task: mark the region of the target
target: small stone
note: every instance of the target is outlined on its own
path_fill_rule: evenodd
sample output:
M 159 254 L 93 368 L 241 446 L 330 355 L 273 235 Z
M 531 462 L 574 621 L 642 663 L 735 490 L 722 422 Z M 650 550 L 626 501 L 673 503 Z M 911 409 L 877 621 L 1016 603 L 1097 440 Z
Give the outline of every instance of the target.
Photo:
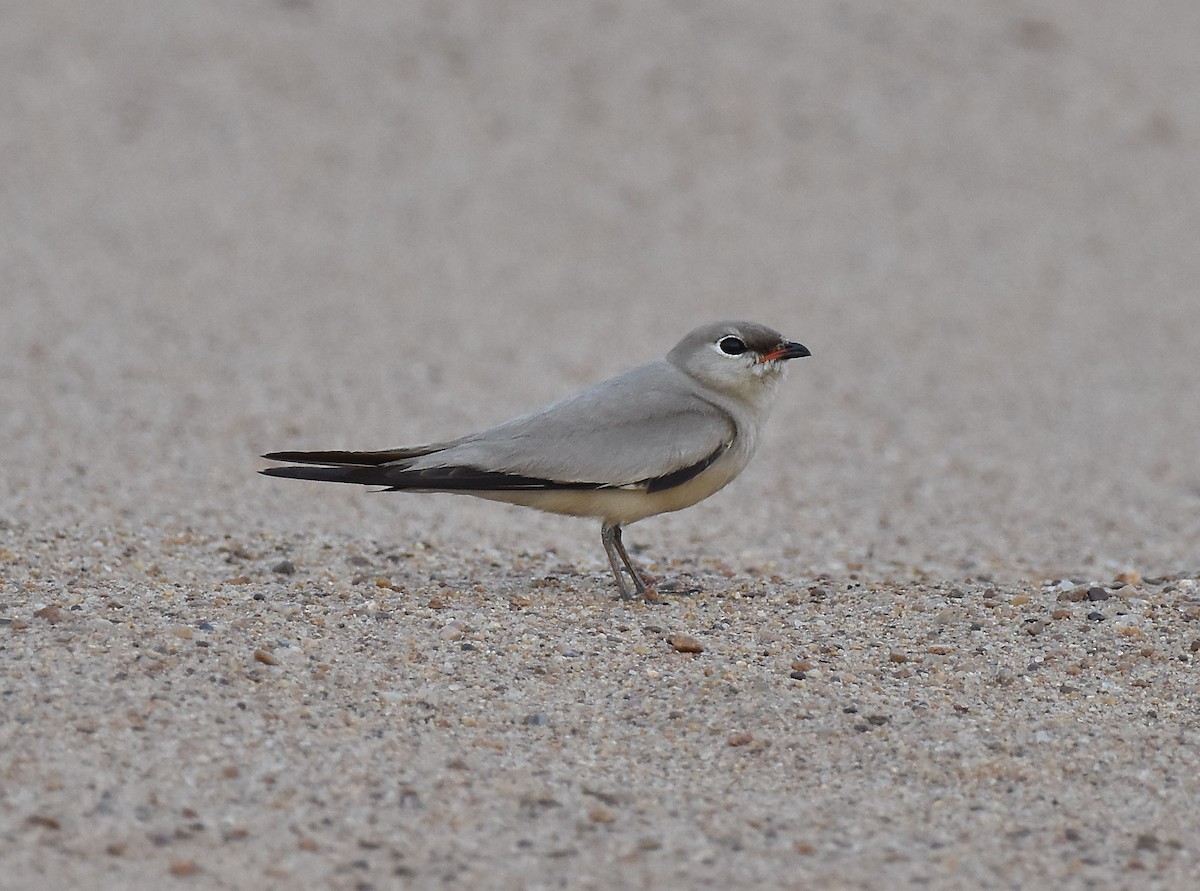
M 296 573 L 296 566 L 290 559 L 285 559 L 276 563 L 271 567 L 271 571 L 278 574 L 290 575 Z
M 812 660 L 807 659 L 793 661 L 790 666 L 791 670 L 801 672 L 805 672 L 811 670 L 813 666 Z
M 271 666 L 275 666 L 279 664 L 277 659 L 270 653 L 261 649 L 255 649 L 253 656 L 256 662 Z
M 677 651 L 683 653 L 701 653 L 704 649 L 703 645 L 695 638 L 685 634 L 672 634 L 667 638 L 667 642 Z
M 462 638 L 464 632 L 462 627 L 456 620 L 448 623 L 439 630 L 439 637 L 444 640 L 457 640 Z
M 589 820 L 594 823 L 607 824 L 614 822 L 616 818 L 615 814 L 607 808 L 602 806 L 596 806 L 589 811 L 588 816 Z
M 891 663 L 905 663 L 909 660 L 906 654 L 896 651 L 890 653 L 888 658 Z
M 1140 851 L 1148 851 L 1152 852 L 1157 850 L 1159 846 L 1159 841 L 1155 835 L 1151 833 L 1143 833 L 1138 836 L 1136 843 L 1136 849 Z
M 789 673 L 789 678 L 796 680 L 806 680 L 806 673 L 803 671 L 795 670 Z
M 186 859 L 173 859 L 170 863 L 169 868 L 170 874 L 174 876 L 181 877 L 194 875 L 200 870 L 194 860 Z
M 751 733 L 747 732 L 744 732 L 733 735 L 727 739 L 727 744 L 732 747 L 737 747 L 747 745 L 753 741 L 753 737 Z
M 1103 601 L 1108 599 L 1113 595 L 1109 590 L 1100 586 L 1091 586 L 1087 591 L 1087 600 L 1092 601 Z
M 65 620 L 67 616 L 63 609 L 57 604 L 50 604 L 36 611 L 34 616 L 45 620 L 51 624 L 56 624 Z
M 1122 585 L 1137 586 L 1142 583 L 1142 578 L 1139 572 L 1135 570 L 1130 570 L 1118 574 L 1113 581 Z
M 1087 614 L 1087 619 L 1091 621 L 1104 621 L 1105 618 L 1102 612 L 1094 611 Z
M 252 580 L 247 576 L 241 575 L 226 580 L 226 584 L 238 586 L 249 584 Z
M 1190 646 L 1190 651 L 1194 653 L 1196 652 L 1200 652 L 1200 638 L 1196 638 L 1191 641 Z

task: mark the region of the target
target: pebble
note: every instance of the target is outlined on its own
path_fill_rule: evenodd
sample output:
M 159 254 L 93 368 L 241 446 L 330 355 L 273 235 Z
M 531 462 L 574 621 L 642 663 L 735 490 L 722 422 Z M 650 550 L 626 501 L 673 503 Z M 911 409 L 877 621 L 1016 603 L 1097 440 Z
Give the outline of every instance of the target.
M 169 870 L 171 875 L 180 877 L 193 875 L 197 873 L 199 869 L 195 861 L 188 859 L 175 859 L 170 862 Z
M 683 653 L 700 653 L 704 651 L 703 645 L 695 638 L 685 634 L 672 634 L 667 638 L 667 642 L 677 651 Z
M 262 649 L 256 649 L 254 652 L 253 657 L 257 662 L 271 666 L 275 666 L 279 664 L 277 659 L 270 653 Z
M 296 566 L 290 559 L 285 559 L 278 562 L 271 567 L 271 571 L 278 574 L 290 575 L 296 573 Z
M 56 624 L 65 620 L 67 616 L 64 610 L 57 604 L 50 604 L 36 611 L 34 616 L 45 620 L 51 624 Z
M 605 824 L 611 823 L 615 821 L 616 815 L 610 810 L 602 806 L 596 806 L 590 810 L 588 816 L 590 821 L 594 823 Z

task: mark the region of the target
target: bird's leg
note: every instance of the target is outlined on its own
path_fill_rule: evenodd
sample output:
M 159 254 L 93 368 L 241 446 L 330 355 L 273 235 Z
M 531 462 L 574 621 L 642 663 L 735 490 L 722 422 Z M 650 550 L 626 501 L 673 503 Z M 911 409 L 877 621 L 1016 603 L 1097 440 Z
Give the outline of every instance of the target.
M 605 523 L 602 527 L 602 541 L 612 570 L 616 579 L 621 599 L 630 599 L 630 594 L 623 578 L 618 558 L 630 574 L 634 587 L 634 595 L 639 596 L 645 595 L 647 591 L 647 586 L 639 573 L 633 565 L 623 545 L 620 525 Z

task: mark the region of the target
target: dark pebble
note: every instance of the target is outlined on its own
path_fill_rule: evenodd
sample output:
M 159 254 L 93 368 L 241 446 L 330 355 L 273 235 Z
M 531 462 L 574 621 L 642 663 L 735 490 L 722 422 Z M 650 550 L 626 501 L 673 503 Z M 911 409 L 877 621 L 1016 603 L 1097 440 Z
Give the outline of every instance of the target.
M 1101 601 L 1109 599 L 1113 594 L 1108 589 L 1098 586 L 1093 586 L 1088 589 L 1087 598 L 1090 601 Z
M 278 562 L 271 567 L 272 572 L 279 574 L 284 574 L 288 575 L 293 574 L 297 571 L 295 565 L 291 560 L 285 559 Z
M 266 595 L 262 591 L 257 592 L 253 595 L 253 599 L 257 601 L 263 601 L 266 599 Z
M 791 679 L 800 680 L 806 680 L 806 673 L 803 671 L 792 671 L 789 676 Z
M 1105 617 L 1102 612 L 1094 611 L 1087 614 L 1087 619 L 1091 621 L 1103 621 Z

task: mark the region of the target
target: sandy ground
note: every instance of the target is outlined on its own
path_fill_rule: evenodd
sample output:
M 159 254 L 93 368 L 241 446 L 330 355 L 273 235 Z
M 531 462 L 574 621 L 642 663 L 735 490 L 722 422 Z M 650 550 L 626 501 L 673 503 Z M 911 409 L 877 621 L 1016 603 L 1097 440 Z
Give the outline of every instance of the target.
M 1139 3 L 760 2 L 755 4 L 270 2 L 174 3 L 5 3 L 0 14 L 0 447 L 0 888 L 49 889 L 498 887 L 503 888 L 1193 888 L 1200 885 L 1200 346 L 1200 4 L 1185 0 Z M 663 352 L 696 322 L 725 317 L 760 319 L 805 344 L 755 462 L 731 487 L 696 508 L 632 526 L 625 537 L 661 584 L 662 603 L 616 602 L 594 525 L 450 496 L 391 496 L 256 476 L 263 450 L 392 446 L 459 434 L 525 410 Z M 679 653 L 667 639 L 689 634 L 703 651 Z

